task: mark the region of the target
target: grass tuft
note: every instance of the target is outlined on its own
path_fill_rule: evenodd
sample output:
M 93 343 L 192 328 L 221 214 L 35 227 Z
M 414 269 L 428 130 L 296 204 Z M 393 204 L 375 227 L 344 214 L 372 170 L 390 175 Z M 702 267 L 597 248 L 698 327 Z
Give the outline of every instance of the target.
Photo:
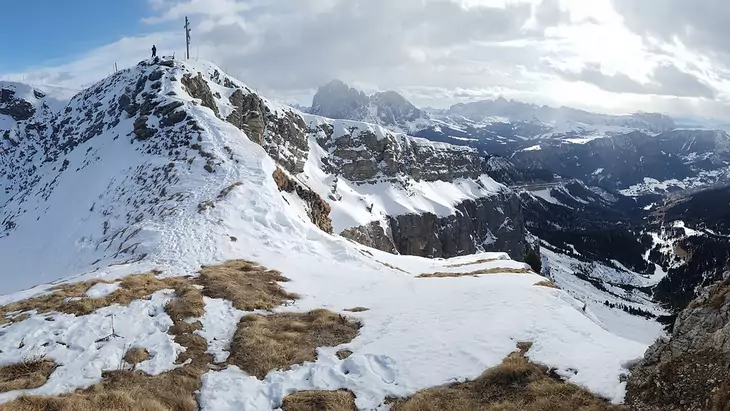
M 4 366 L 0 366 L 0 392 L 5 392 L 17 390 L 37 388 L 44 385 L 56 367 L 55 362 L 42 356 L 28 357 L 17 363 Z
M 204 338 L 193 333 L 201 327 L 199 321 L 189 325 L 185 319 L 202 315 L 204 306 L 203 295 L 193 285 L 193 280 L 189 278 L 156 279 L 153 275 L 126 277 L 121 285 L 125 290 L 123 296 L 124 300 L 131 295 L 144 295 L 152 290 L 168 288 L 175 288 L 176 297 L 166 305 L 165 309 L 173 321 L 173 325 L 168 331 L 185 350 L 178 359 L 181 366 L 171 371 L 152 376 L 133 369 L 109 371 L 103 373 L 101 382 L 85 390 L 80 390 L 74 393 L 52 397 L 23 396 L 2 406 L 2 411 L 48 411 L 52 410 L 85 411 L 107 410 L 112 411 L 127 411 L 131 410 L 158 411 L 176 410 L 185 411 L 195 411 L 199 409 L 196 393 L 201 385 L 201 376 L 208 371 L 208 365 L 213 359 L 206 353 L 207 343 Z M 133 348 L 125 354 L 124 360 L 135 366 L 149 357 L 149 353 L 141 348 Z
M 132 369 L 135 369 L 138 364 L 147 360 L 151 357 L 149 353 L 145 348 L 135 347 L 128 350 L 125 354 L 123 358 L 126 362 L 132 366 Z
M 350 342 L 358 333 L 360 324 L 327 310 L 317 310 L 306 313 L 280 313 L 268 315 L 250 315 L 241 319 L 231 345 L 229 363 L 237 366 L 250 374 L 262 379 L 270 370 L 287 369 L 293 365 L 316 360 L 316 348 L 321 347 L 331 347 Z
M 88 289 L 96 284 L 109 282 L 101 280 L 96 280 L 62 285 L 52 288 L 49 294 L 31 298 L 0 307 L 0 324 L 10 322 L 18 322 L 28 317 L 18 316 L 11 317 L 10 313 L 18 313 L 34 311 L 39 314 L 53 312 L 58 312 L 80 316 L 90 314 L 98 309 L 116 304 L 124 306 L 129 305 L 132 301 L 146 298 L 155 292 L 165 289 L 175 289 L 190 282 L 190 279 L 180 277 L 160 279 L 153 273 L 129 276 L 121 280 L 119 289 L 106 296 L 98 298 L 88 298 L 85 294 Z
M 292 394 L 284 398 L 282 406 L 282 411 L 356 411 L 355 398 L 353 394 L 348 391 L 341 390 L 337 391 L 303 391 Z
M 464 411 L 562 411 L 566 410 L 585 411 L 617 411 L 625 408 L 612 405 L 600 399 L 581 387 L 553 378 L 546 367 L 530 363 L 524 354 L 530 347 L 530 343 L 520 343 L 520 352 L 513 352 L 499 365 L 486 371 L 476 380 L 423 390 L 409 398 L 394 400 L 390 411 L 439 411 L 443 410 Z
M 455 268 L 467 266 L 471 265 L 475 265 L 485 263 L 497 261 L 499 261 L 499 259 L 495 258 L 489 258 L 485 259 L 481 259 L 476 261 L 447 265 L 446 267 Z
M 544 280 L 534 284 L 534 286 L 539 286 L 544 287 L 557 289 L 561 289 L 558 285 L 553 282 L 549 280 Z
M 421 274 L 415 278 L 454 278 L 470 276 L 474 276 L 496 274 L 525 274 L 534 273 L 531 269 L 523 268 L 490 268 L 469 272 L 457 273 L 441 272 L 426 274 Z
M 203 294 L 211 298 L 219 298 L 230 300 L 237 309 L 245 311 L 260 310 L 270 310 L 289 301 L 299 299 L 298 295 L 286 292 L 278 283 L 290 281 L 281 275 L 278 271 L 270 270 L 251 262 L 240 260 L 225 263 L 221 265 L 204 267 L 201 271 L 197 282 L 204 287 Z

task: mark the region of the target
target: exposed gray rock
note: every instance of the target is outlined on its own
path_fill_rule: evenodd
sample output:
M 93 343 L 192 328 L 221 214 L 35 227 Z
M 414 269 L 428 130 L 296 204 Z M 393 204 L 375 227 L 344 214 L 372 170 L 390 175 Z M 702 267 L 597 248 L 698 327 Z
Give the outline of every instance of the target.
M 184 75 L 181 81 L 186 88 L 189 95 L 197 99 L 200 99 L 203 106 L 212 110 L 216 116 L 220 116 L 219 111 L 212 93 L 207 83 L 200 72 L 197 76 L 194 77 L 188 73 Z
M 329 163 L 325 165 L 328 172 L 341 175 L 354 182 L 373 182 L 379 178 L 394 180 L 398 175 L 407 175 L 418 181 L 452 181 L 458 178 L 477 178 L 484 173 L 484 161 L 477 151 L 472 148 L 447 145 L 436 146 L 425 140 L 412 138 L 382 130 L 382 134 L 377 134 L 371 130 L 351 127 L 347 134 L 333 138 L 333 128 L 326 124 L 313 131 L 319 133 L 317 141 L 320 146 L 331 153 Z
M 730 273 L 726 273 L 725 280 L 708 288 L 684 310 L 678 315 L 671 338 L 657 342 L 649 348 L 643 360 L 633 368 L 628 381 L 626 403 L 634 409 L 640 411 L 725 411 L 730 409 Z
M 313 224 L 317 225 L 321 230 L 332 234 L 332 221 L 330 217 L 331 210 L 330 205 L 317 194 L 317 193 L 286 175 L 282 170 L 278 168 L 273 172 L 273 177 L 280 191 L 296 194 L 307 206 L 307 212 L 309 217 Z
M 134 133 L 139 140 L 146 140 L 154 136 L 157 130 L 153 128 L 148 127 L 147 124 L 148 116 L 141 116 L 135 120 L 134 125 Z
M 388 225 L 386 231 L 380 223 L 376 221 L 366 225 L 345 230 L 339 235 L 372 248 L 395 254 L 400 253 L 393 242 L 392 231 Z
M 34 106 L 28 101 L 15 97 L 15 91 L 8 89 L 0 89 L 0 114 L 4 115 L 8 115 L 16 121 L 22 121 L 30 119 L 35 114 L 36 110 Z
M 456 206 L 457 213 L 450 216 L 440 217 L 430 213 L 389 216 L 387 232 L 377 223 L 346 230 L 341 234 L 345 237 L 382 251 L 433 258 L 449 258 L 462 255 L 472 254 L 478 251 L 496 251 L 507 252 L 513 259 L 522 260 L 527 246 L 526 237 L 520 202 L 517 196 L 509 192 L 505 192 L 486 198 L 465 201 Z
M 174 101 L 163 106 L 158 106 L 156 110 L 155 109 L 155 114 L 161 118 L 160 123 L 166 126 L 171 126 L 181 122 L 187 118 L 187 113 L 183 110 L 176 110 L 184 105 L 184 103 L 180 101 Z
M 135 115 L 138 109 L 137 105 L 133 103 L 131 98 L 126 94 L 122 94 L 118 101 L 118 105 L 119 109 L 125 111 L 130 117 Z
M 234 111 L 225 119 L 246 133 L 249 138 L 266 149 L 267 153 L 288 171 L 295 174 L 302 172 L 308 155 L 308 137 L 306 133 L 307 127 L 301 116 L 292 111 L 281 112 L 276 115 L 270 111 L 263 99 L 254 93 L 246 92 L 239 88 L 231 96 L 229 100 L 234 107 Z

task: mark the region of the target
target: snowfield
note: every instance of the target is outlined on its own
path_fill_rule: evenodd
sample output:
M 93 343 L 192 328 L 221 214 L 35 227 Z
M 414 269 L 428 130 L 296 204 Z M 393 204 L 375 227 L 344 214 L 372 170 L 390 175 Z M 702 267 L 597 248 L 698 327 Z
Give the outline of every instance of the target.
M 164 213 L 144 214 L 140 221 L 126 218 L 154 193 L 140 190 L 133 178 L 172 162 L 168 155 L 138 150 L 142 143 L 129 141 L 134 120 L 127 117 L 43 167 L 46 174 L 32 189 L 14 230 L 0 240 L 0 258 L 5 262 L 0 305 L 48 291 L 50 284 L 19 291 L 25 287 L 63 277 L 63 282 L 102 278 L 108 281 L 158 268 L 166 277 L 194 273 L 203 265 L 241 258 L 254 261 L 291 279 L 283 288 L 303 296 L 292 305 L 278 310 L 303 312 L 321 307 L 359 319 L 363 325 L 356 339 L 340 347 L 319 349 L 317 360 L 285 371 L 273 370 L 261 381 L 233 366 L 204 374 L 199 399 L 203 410 L 277 410 L 283 397 L 298 390 L 347 388 L 355 394 L 361 410 L 378 409 L 387 396 L 407 396 L 423 388 L 474 378 L 488 368 L 497 365 L 522 341 L 533 342 L 528 358 L 556 369 L 562 377 L 616 403 L 623 401 L 625 385 L 621 380 L 628 364 L 641 357 L 651 340 L 615 330 L 646 325 L 617 316 L 610 325 L 593 304 L 584 312 L 582 303 L 565 291 L 533 285 L 545 279 L 537 274 L 499 273 L 499 269 L 527 268 L 498 252 L 445 260 L 389 255 L 325 233 L 301 215 L 303 205 L 285 201 L 272 178 L 276 163 L 241 130 L 223 121 L 187 93 L 178 80 L 188 73 L 200 72 L 209 83 L 216 67 L 204 62 L 178 62 L 162 78 L 158 94 L 165 102 L 180 101 L 182 109 L 202 128 L 200 146 L 217 158 L 215 172 L 204 171 L 202 162 L 176 166 L 176 177 L 166 190 L 178 200 Z M 146 347 L 153 357 L 138 366 L 144 372 L 159 373 L 172 369 L 181 348 L 166 332 L 173 323 L 162 307 L 172 297 L 169 289 L 125 307 L 111 306 L 84 317 L 61 314 L 34 315 L 22 322 L 0 326 L 0 366 L 41 352 L 60 365 L 42 388 L 0 394 L 0 403 L 24 394 L 61 394 L 99 382 L 102 370 L 117 370 L 127 347 Z M 332 211 L 336 227 L 348 227 L 371 219 L 349 209 L 362 195 L 376 203 L 376 209 L 387 213 L 421 211 L 448 213 L 455 199 L 472 198 L 502 187 L 485 180 L 486 189 L 471 182 L 424 184 L 416 187 L 417 195 L 408 198 L 379 185 L 341 191 L 346 200 Z M 227 349 L 239 319 L 245 314 L 224 300 L 206 299 L 201 334 L 208 342 L 208 351 L 221 361 L 227 357 Z M 104 249 L 110 241 L 105 224 L 133 238 L 139 259 L 117 258 Z M 111 104 L 124 89 L 155 66 L 131 68 L 115 77 L 101 104 Z M 440 272 L 468 273 L 491 268 L 496 274 L 447 278 L 416 278 L 421 274 Z M 95 298 L 113 292 L 114 285 L 94 286 L 86 294 Z M 342 347 L 354 352 L 344 362 L 334 355 Z M 349 314 L 343 310 L 361 305 L 370 311 Z M 55 187 L 46 198 L 38 193 L 52 181 Z M 111 333 L 112 318 L 119 337 L 99 342 Z M 316 181 L 315 163 L 309 161 L 307 174 Z M 200 210 L 200 203 L 215 199 L 215 207 Z M 50 173 L 67 160 L 67 171 Z M 149 125 L 160 121 L 150 114 Z M 219 192 L 234 187 L 221 199 Z M 71 107 L 82 103 L 74 98 Z

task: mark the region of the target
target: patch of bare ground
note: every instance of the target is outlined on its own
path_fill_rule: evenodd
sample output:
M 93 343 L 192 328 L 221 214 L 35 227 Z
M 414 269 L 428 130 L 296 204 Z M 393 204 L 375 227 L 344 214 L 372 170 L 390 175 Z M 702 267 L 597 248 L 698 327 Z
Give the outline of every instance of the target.
M 327 310 L 322 309 L 304 313 L 280 313 L 268 315 L 250 315 L 241 319 L 230 348 L 230 355 L 228 362 L 259 378 L 264 378 L 269 371 L 279 369 L 287 369 L 293 365 L 316 360 L 316 348 L 321 347 L 331 347 L 349 342 L 357 336 L 361 324 Z
M 336 352 L 336 355 L 338 359 L 343 360 L 350 357 L 353 353 L 351 350 L 349 350 L 343 349 L 345 350 L 340 350 Z
M 369 311 L 369 308 L 361 307 L 353 307 L 355 308 L 345 309 L 344 311 L 356 313 L 360 312 L 364 312 Z
M 203 292 L 205 296 L 212 298 L 219 298 L 230 300 L 237 309 L 245 311 L 250 311 L 258 309 L 270 310 L 289 301 L 299 299 L 298 295 L 286 292 L 278 283 L 290 281 L 279 272 L 267 269 L 250 261 L 236 260 L 219 265 L 203 267 L 196 282 L 204 287 Z
M 392 265 L 388 263 L 377 260 L 375 260 L 379 263 L 388 268 L 398 271 L 408 274 L 408 271 L 402 269 L 398 267 Z
M 553 377 L 547 368 L 530 362 L 524 355 L 525 349 L 529 349 L 529 343 L 522 343 L 521 351 L 512 353 L 498 366 L 488 370 L 475 380 L 446 386 L 427 389 L 419 392 L 409 398 L 395 400 L 392 404 L 391 411 L 555 411 L 618 411 L 626 408 L 612 405 L 596 397 L 586 390 Z
M 135 369 L 138 364 L 147 360 L 151 357 L 149 353 L 145 348 L 135 347 L 128 350 L 125 354 L 123 358 L 126 362 L 132 366 L 132 369 Z
M 544 280 L 534 284 L 534 286 L 538 286 L 550 288 L 559 289 L 561 288 L 556 284 L 553 282 L 549 280 Z
M 55 369 L 56 365 L 54 361 L 39 356 L 24 359 L 21 362 L 4 366 L 0 366 L 0 392 L 5 392 L 23 389 L 29 389 L 42 387 Z
M 475 276 L 495 274 L 522 274 L 535 273 L 531 270 L 526 268 L 490 268 L 468 272 L 451 273 L 447 272 L 439 272 L 427 274 L 421 274 L 415 278 L 454 278 L 470 276 Z
M 204 338 L 192 332 L 200 328 L 200 323 L 188 324 L 185 319 L 203 314 L 203 296 L 191 283 L 190 279 L 177 279 L 176 297 L 166 305 L 165 310 L 172 319 L 174 324 L 169 331 L 178 343 L 187 349 L 178 359 L 182 366 L 171 371 L 154 376 L 132 369 L 126 369 L 104 372 L 102 381 L 92 387 L 69 394 L 53 397 L 23 396 L 2 406 L 2 411 L 95 411 L 99 410 L 120 411 L 138 410 L 147 411 L 195 411 L 199 409 L 196 394 L 201 385 L 201 377 L 207 370 L 212 359 L 206 352 L 207 344 Z M 137 363 L 145 357 L 146 350 L 136 351 L 129 350 L 124 359 L 131 364 Z M 137 285 L 141 278 L 131 279 Z M 171 283 L 166 283 L 166 289 Z
M 28 317 L 19 316 L 13 317 L 11 313 L 20 313 L 34 310 L 38 313 L 58 312 L 80 316 L 90 314 L 98 309 L 112 305 L 129 305 L 132 301 L 146 298 L 155 292 L 165 289 L 174 289 L 191 280 L 187 278 L 170 278 L 160 279 L 153 273 L 129 276 L 121 280 L 119 289 L 106 296 L 98 298 L 89 298 L 84 293 L 95 284 L 110 282 L 99 280 L 94 280 L 57 286 L 51 289 L 49 294 L 31 298 L 0 307 L 0 324 L 10 322 L 18 322 Z
M 282 411 L 356 411 L 355 400 L 355 396 L 349 391 L 340 390 L 336 391 L 303 391 L 292 394 L 284 398 L 282 406 Z
M 493 258 L 488 258 L 486 259 L 481 259 L 476 261 L 461 263 L 448 265 L 445 267 L 454 268 L 463 267 L 465 266 L 474 265 L 491 262 L 498 261 L 499 261 L 499 259 Z

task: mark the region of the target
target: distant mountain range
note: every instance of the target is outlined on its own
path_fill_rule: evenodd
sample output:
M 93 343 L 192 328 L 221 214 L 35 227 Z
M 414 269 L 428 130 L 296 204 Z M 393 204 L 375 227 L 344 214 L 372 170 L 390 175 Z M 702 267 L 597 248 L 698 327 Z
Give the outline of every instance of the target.
M 628 195 L 659 193 L 730 183 L 730 138 L 723 128 L 726 124 L 716 120 L 693 117 L 671 117 L 663 114 L 642 112 L 625 115 L 606 115 L 572 108 L 541 106 L 501 98 L 454 105 L 448 109 L 419 109 L 398 93 L 390 91 L 368 95 L 336 80 L 321 87 L 315 95 L 310 112 L 327 117 L 368 122 L 399 132 L 436 141 L 476 148 L 483 156 L 507 158 L 513 165 L 499 164 L 492 167 L 518 169 L 522 177 L 516 180 L 514 170 L 504 183 L 517 184 L 533 181 L 535 172 L 545 177 L 546 171 L 612 190 L 621 190 Z

